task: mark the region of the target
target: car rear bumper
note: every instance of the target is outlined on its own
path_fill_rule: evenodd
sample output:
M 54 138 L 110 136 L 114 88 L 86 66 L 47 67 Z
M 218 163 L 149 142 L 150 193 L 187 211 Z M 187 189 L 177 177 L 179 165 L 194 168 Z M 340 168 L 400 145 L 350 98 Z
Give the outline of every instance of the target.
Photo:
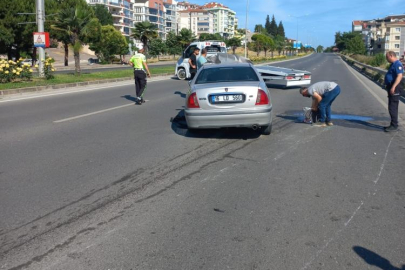
M 185 110 L 185 115 L 188 127 L 195 129 L 212 128 L 235 127 L 246 127 L 250 128 L 254 125 L 263 126 L 269 126 L 272 122 L 272 113 L 271 115 L 272 108 L 267 108 L 261 110 L 257 112 L 211 112 L 206 113 L 198 110 Z

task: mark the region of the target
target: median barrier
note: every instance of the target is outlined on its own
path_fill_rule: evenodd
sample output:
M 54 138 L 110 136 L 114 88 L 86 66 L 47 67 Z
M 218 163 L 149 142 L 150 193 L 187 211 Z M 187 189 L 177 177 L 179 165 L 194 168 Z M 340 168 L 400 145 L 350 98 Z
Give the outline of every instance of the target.
M 384 79 L 385 75 L 388 71 L 377 67 L 373 67 L 360 62 L 353 59 L 344 55 L 340 55 L 341 58 L 347 63 L 359 72 L 363 74 L 371 80 L 372 80 L 382 87 L 384 87 Z M 405 87 L 405 76 L 402 81 Z

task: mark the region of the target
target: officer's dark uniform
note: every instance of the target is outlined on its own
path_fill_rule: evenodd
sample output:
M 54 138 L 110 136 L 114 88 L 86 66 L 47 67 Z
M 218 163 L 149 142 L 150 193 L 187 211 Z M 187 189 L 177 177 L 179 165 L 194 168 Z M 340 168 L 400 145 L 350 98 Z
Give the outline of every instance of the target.
M 390 90 L 398 75 L 404 72 L 403 69 L 404 69 L 400 61 L 398 60 L 391 64 L 389 69 L 385 76 L 385 81 L 384 79 L 386 89 L 388 93 L 388 109 L 391 119 L 390 127 L 391 126 L 397 129 L 398 125 L 398 110 L 400 94 L 400 84 L 396 87 L 394 95 L 390 95 Z

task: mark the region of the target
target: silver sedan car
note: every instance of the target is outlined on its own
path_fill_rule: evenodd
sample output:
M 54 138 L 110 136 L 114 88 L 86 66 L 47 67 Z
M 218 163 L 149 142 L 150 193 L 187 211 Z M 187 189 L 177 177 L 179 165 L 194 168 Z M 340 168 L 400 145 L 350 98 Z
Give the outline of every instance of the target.
M 272 106 L 270 94 L 264 82 L 252 64 L 234 62 L 236 63 L 216 64 L 209 64 L 202 67 L 190 83 L 190 91 L 186 98 L 185 115 L 187 123 L 189 129 L 203 129 L 233 127 L 245 127 L 260 131 L 263 135 L 270 135 L 272 127 Z

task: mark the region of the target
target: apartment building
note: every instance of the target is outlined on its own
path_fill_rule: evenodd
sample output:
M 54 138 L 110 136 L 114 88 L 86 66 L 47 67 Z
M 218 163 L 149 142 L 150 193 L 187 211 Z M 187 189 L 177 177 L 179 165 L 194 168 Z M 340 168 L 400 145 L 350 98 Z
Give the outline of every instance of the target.
M 405 55 L 405 15 L 394 15 L 379 19 L 375 19 L 363 21 L 352 21 L 352 32 L 361 32 L 368 54 L 373 55 L 373 54 L 384 53 L 384 54 L 388 51 L 395 51 L 398 57 Z
M 133 14 L 134 2 L 136 0 L 86 0 L 89 5 L 93 5 L 100 4 L 106 6 L 110 13 L 112 14 L 114 27 L 118 30 L 125 36 L 130 36 L 131 30 L 134 26 L 134 12 Z
M 179 29 L 185 28 L 190 29 L 198 38 L 202 33 L 214 34 L 214 15 L 210 12 L 204 9 L 198 8 L 200 9 L 191 9 L 178 11 L 179 15 Z
M 225 38 L 230 38 L 234 37 L 235 33 L 235 26 L 237 22 L 236 19 L 236 12 L 232 10 L 228 7 L 216 2 L 210 2 L 200 7 L 206 10 L 213 14 L 214 18 L 214 30 L 213 28 L 214 33 L 218 33 Z

